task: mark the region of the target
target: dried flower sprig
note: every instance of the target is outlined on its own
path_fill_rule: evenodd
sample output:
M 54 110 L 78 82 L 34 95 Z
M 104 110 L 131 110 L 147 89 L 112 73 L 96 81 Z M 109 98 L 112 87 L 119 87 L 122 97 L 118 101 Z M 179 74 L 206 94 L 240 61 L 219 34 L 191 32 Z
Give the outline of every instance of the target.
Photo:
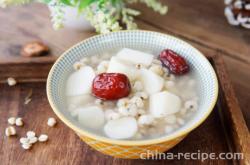
M 51 0 L 48 4 L 49 7 L 53 8 L 53 10 L 51 10 L 51 21 L 53 24 L 53 28 L 55 29 L 59 29 L 63 27 L 64 13 L 63 9 L 65 6 L 64 4 L 57 0 Z
M 163 5 L 157 0 L 0 0 L 0 7 L 4 7 L 12 5 L 16 5 L 23 4 L 36 1 L 37 2 L 46 3 L 49 7 L 54 8 L 51 11 L 51 20 L 53 24 L 54 29 L 59 29 L 63 27 L 64 17 L 64 8 L 68 6 L 77 8 L 80 14 L 84 14 L 86 18 L 96 30 L 97 32 L 102 33 L 108 33 L 114 31 L 118 31 L 124 29 L 136 29 L 137 25 L 134 21 L 134 17 L 140 15 L 140 11 L 129 8 L 125 5 L 128 3 L 138 3 L 138 2 L 146 4 L 146 6 L 161 14 L 166 14 L 167 10 L 167 6 Z

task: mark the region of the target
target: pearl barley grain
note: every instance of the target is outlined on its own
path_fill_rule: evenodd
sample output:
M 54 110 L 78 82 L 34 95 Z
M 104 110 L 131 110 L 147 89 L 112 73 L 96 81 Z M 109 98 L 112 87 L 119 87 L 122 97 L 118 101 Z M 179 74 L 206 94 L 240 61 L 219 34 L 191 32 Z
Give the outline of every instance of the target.
M 177 123 L 180 125 L 184 125 L 185 123 L 185 121 L 183 119 L 179 118 L 177 118 Z
M 166 126 L 165 129 L 165 133 L 169 134 L 170 133 L 175 129 L 171 126 Z
M 76 70 L 80 70 L 79 69 L 84 66 L 84 64 L 80 62 L 76 62 L 73 64 L 73 68 Z
M 175 124 L 177 119 L 176 120 L 176 116 L 174 115 L 169 115 L 165 117 L 165 119 L 166 123 L 171 124 Z
M 166 81 L 165 86 L 167 89 L 172 89 L 175 85 L 174 81 Z
M 112 111 L 114 110 L 108 109 L 110 110 L 106 110 L 104 114 L 105 114 L 105 118 L 108 120 L 114 120 L 120 118 L 120 114 L 116 112 Z
M 5 131 L 5 135 L 9 137 L 9 136 L 13 136 L 16 135 L 16 129 L 12 126 L 10 126 L 6 128 Z
M 138 124 L 141 125 L 149 125 L 153 123 L 154 119 L 152 115 L 143 115 L 139 117 L 138 120 Z
M 95 102 L 95 104 L 100 105 L 103 103 L 101 99 L 96 99 Z
M 141 82 L 140 81 L 136 81 L 133 86 L 133 89 L 136 91 L 142 91 L 143 90 L 143 86 Z
M 90 60 L 86 57 L 85 57 L 81 59 L 80 62 L 85 64 L 89 63 Z
M 41 134 L 38 139 L 39 142 L 46 142 L 48 139 L 48 135 L 44 134 Z
M 15 83 L 17 83 L 15 79 L 11 77 L 10 76 L 7 80 L 7 82 L 9 86 L 13 86 L 17 84 Z
M 53 127 L 54 127 L 56 123 L 56 119 L 52 117 L 48 119 L 47 124 L 48 126 Z
M 129 99 L 127 98 L 121 98 L 123 99 L 119 99 L 117 102 L 117 107 L 126 107 L 129 102 Z
M 184 103 L 184 107 L 188 110 L 190 110 L 195 111 L 198 107 L 197 101 L 195 100 L 189 100 Z
M 34 131 L 28 131 L 26 134 L 29 140 L 30 139 L 34 137 L 36 136 L 34 135 L 36 135 Z
M 16 119 L 15 122 L 16 126 L 23 126 L 23 124 L 22 117 L 21 119 L 20 117 Z
M 139 96 L 141 98 L 145 100 L 146 99 L 148 99 L 148 94 L 145 92 L 139 92 L 135 93 L 135 96 Z
M 19 141 L 20 141 L 21 144 L 29 143 L 29 139 L 24 137 L 21 137 Z
M 118 107 L 118 112 L 119 112 L 121 116 L 128 116 L 129 114 L 128 109 L 124 107 L 120 107 L 119 109 Z
M 36 137 L 33 137 L 29 138 L 29 143 L 32 144 L 36 143 L 38 140 L 38 138 Z
M 24 143 L 23 145 L 22 143 L 22 148 L 26 150 L 30 149 L 32 145 L 29 143 Z
M 8 123 L 11 125 L 14 125 L 16 121 L 16 118 L 15 117 L 11 117 L 8 119 Z

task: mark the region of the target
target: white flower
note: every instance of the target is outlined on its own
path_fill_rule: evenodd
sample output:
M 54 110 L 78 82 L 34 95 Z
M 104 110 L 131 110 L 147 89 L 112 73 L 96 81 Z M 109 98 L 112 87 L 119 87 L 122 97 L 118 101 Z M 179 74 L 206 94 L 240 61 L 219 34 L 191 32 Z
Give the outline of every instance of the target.
M 155 12 L 158 12 L 163 15 L 164 14 L 166 14 L 168 9 L 167 6 L 162 5 L 161 3 L 156 0 L 140 0 L 140 2 L 145 3 L 148 7 L 152 8 Z
M 57 30 L 63 27 L 64 15 L 63 7 L 64 7 L 60 2 L 56 0 L 52 0 L 48 5 L 50 6 L 51 10 L 51 18 L 52 16 L 51 20 L 53 24 L 53 28 L 56 30 Z

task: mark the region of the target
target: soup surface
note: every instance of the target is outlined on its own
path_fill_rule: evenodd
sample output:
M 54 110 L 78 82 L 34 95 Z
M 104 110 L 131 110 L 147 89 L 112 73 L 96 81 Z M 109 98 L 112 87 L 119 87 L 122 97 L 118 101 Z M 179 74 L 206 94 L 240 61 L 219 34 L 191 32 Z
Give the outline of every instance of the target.
M 113 52 L 104 52 L 101 56 L 97 55 L 85 57 L 74 64 L 74 72 L 70 74 L 67 80 L 65 94 L 66 95 L 67 109 L 77 122 L 85 129 L 92 130 L 94 133 L 114 139 L 128 139 L 133 140 L 150 139 L 170 134 L 185 124 L 192 116 L 198 108 L 198 100 L 196 82 L 191 73 L 191 69 L 183 58 L 174 52 L 165 50 L 158 57 L 146 52 L 124 48 Z

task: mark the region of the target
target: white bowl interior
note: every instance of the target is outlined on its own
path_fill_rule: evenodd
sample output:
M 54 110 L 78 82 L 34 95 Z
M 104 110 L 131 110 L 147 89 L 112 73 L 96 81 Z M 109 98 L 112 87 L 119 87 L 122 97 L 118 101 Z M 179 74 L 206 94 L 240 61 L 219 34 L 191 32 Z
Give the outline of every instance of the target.
M 84 57 L 84 56 L 99 55 L 108 50 L 112 50 L 127 47 L 142 50 L 151 51 L 154 55 L 158 55 L 163 49 L 170 48 L 184 57 L 188 62 L 191 68 L 191 72 L 198 83 L 197 83 L 199 102 L 199 106 L 198 110 L 190 120 L 186 124 L 167 136 L 174 136 L 187 129 L 191 130 L 209 114 L 213 107 L 218 94 L 217 79 L 213 69 L 207 59 L 195 48 L 183 41 L 174 37 L 155 32 L 143 31 L 134 31 L 124 31 L 112 33 L 105 35 L 101 35 L 90 38 L 76 45 L 72 48 L 64 53 L 54 66 L 47 81 L 48 85 L 47 91 L 50 96 L 50 102 L 55 108 L 60 110 L 60 112 L 67 120 L 80 129 L 82 128 L 76 120 L 72 118 L 66 108 L 64 88 L 65 88 L 65 83 L 68 76 L 73 70 L 72 64 L 78 60 Z M 88 130 L 86 131 L 93 132 Z

